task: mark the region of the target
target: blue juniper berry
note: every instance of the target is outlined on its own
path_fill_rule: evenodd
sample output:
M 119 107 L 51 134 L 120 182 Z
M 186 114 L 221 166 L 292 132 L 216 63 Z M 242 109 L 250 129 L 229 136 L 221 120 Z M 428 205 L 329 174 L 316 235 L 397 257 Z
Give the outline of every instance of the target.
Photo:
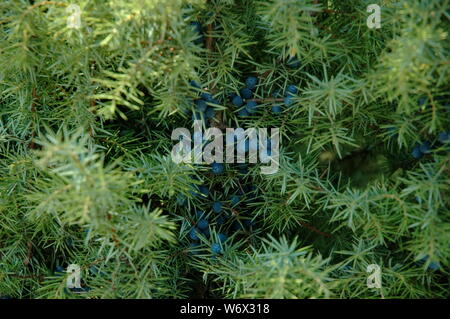
M 215 202 L 214 202 L 212 207 L 214 212 L 216 213 L 220 213 L 222 210 L 222 203 L 217 201 Z
M 216 115 L 216 111 L 212 108 L 207 108 L 206 113 L 205 111 L 205 116 L 207 119 L 211 119 L 212 118 Z
M 198 234 L 198 230 L 196 228 L 192 228 L 190 232 L 189 231 L 189 236 L 192 240 L 196 241 L 199 240 Z
M 215 162 L 213 163 L 212 164 L 212 172 L 215 174 L 220 174 L 224 171 L 224 167 L 223 163 L 219 163 Z
M 246 85 L 246 86 L 248 89 L 253 90 L 255 87 L 257 83 L 257 78 L 253 76 L 248 77 L 245 81 Z
M 196 110 L 199 112 L 205 112 L 207 108 L 207 106 L 206 101 L 202 100 L 203 99 L 199 99 L 195 101 L 196 106 Z
M 238 95 L 235 95 L 233 96 L 231 101 L 233 105 L 237 107 L 241 107 L 244 103 L 243 99 Z
M 256 101 L 247 101 L 245 109 L 246 107 L 247 112 L 251 114 L 256 112 L 257 110 L 258 105 Z
M 240 92 L 241 96 L 245 99 L 251 99 L 253 96 L 253 92 L 248 88 L 242 88 Z
M 223 243 L 229 238 L 224 234 L 222 233 L 219 233 L 218 236 L 220 242 Z
M 239 110 L 238 115 L 241 117 L 245 117 L 249 116 L 249 113 L 246 108 L 241 108 L 243 109 Z
M 197 224 L 198 228 L 202 230 L 206 229 L 207 227 L 208 229 L 209 223 L 206 219 L 200 219 Z
M 213 254 L 220 254 L 221 252 L 221 248 L 220 244 L 216 243 L 213 243 L 211 246 L 211 250 Z

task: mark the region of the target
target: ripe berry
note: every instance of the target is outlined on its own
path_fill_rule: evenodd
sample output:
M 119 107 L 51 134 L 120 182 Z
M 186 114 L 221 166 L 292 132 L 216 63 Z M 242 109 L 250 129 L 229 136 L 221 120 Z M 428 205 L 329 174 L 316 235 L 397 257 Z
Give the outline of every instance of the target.
M 224 170 L 224 165 L 222 163 L 218 163 L 214 162 L 216 163 L 212 163 L 212 172 L 215 174 L 221 174 Z
M 240 92 L 242 97 L 245 99 L 251 99 L 253 96 L 253 92 L 248 88 L 242 88 Z
M 193 26 L 195 31 L 199 33 L 203 32 L 202 31 L 202 26 L 200 22 L 196 21 L 192 21 L 190 24 L 192 25 L 190 26 Z
M 211 245 L 211 249 L 212 253 L 216 254 L 220 254 L 221 252 L 221 248 L 220 244 L 216 243 L 214 243 Z
M 420 146 L 418 145 L 416 145 L 413 149 L 412 153 L 411 153 L 414 158 L 419 159 L 423 156 L 423 154 L 420 150 Z
M 204 93 L 206 92 L 202 93 L 201 94 L 201 98 L 207 102 L 211 102 L 216 101 L 210 93 Z
M 281 105 L 273 105 L 271 110 L 272 110 L 273 113 L 280 113 L 282 112 L 282 108 Z
M 207 108 L 207 106 L 206 101 L 202 100 L 203 99 L 199 99 L 195 101 L 196 106 L 196 110 L 200 112 L 205 112 Z
M 220 213 L 222 210 L 222 203 L 220 202 L 214 202 L 213 205 L 213 211 L 217 213 Z
M 295 95 L 297 93 L 297 89 L 295 85 L 289 85 L 286 90 L 286 94 L 287 96 L 293 94 L 291 95 Z
M 200 187 L 198 188 L 202 195 L 204 195 L 206 198 L 209 194 L 209 190 L 206 186 L 200 185 L 202 186 L 198 186 Z
M 201 89 L 200 83 L 199 85 L 196 81 L 192 80 L 191 82 L 190 80 L 190 85 L 195 88 L 200 89 Z
M 244 117 L 249 116 L 249 114 L 246 108 L 242 108 L 244 109 L 239 110 L 238 114 L 240 117 Z
M 434 270 L 434 271 L 439 269 L 440 267 L 439 263 L 437 262 L 432 261 L 428 266 L 429 271 L 430 270 Z
M 218 237 L 221 243 L 223 243 L 229 238 L 224 234 L 220 233 L 219 232 Z
M 257 83 L 257 78 L 253 76 L 251 76 L 247 78 L 245 82 L 246 83 L 246 87 L 251 90 L 253 90 L 255 87 Z
M 425 96 L 421 97 L 420 97 L 417 102 L 419 106 L 423 106 L 427 101 L 427 97 L 423 97 Z
M 292 101 L 292 96 L 288 96 L 284 98 L 284 103 L 286 106 L 290 106 L 292 104 L 293 100 Z
M 198 233 L 197 229 L 195 228 L 194 228 L 189 232 L 189 236 L 192 240 L 196 241 L 199 240 Z
M 431 142 L 426 141 L 420 145 L 420 149 L 421 153 L 423 153 L 424 154 L 429 152 L 431 144 L 429 143 Z
M 207 108 L 206 112 L 205 113 L 206 118 L 208 119 L 213 118 L 216 114 L 215 110 L 212 108 Z
M 205 219 L 200 219 L 197 224 L 198 228 L 203 229 L 201 230 L 208 228 L 209 224 L 207 220 Z
M 236 195 L 233 195 L 231 198 L 231 202 L 232 206 L 237 205 L 240 201 L 240 196 Z
M 253 101 L 248 101 L 246 105 L 246 107 L 245 107 L 248 112 L 249 113 L 251 114 L 256 112 L 257 110 L 258 105 L 257 102 Z
M 444 143 L 448 142 L 449 140 L 450 142 L 450 133 L 444 131 L 444 132 L 439 133 L 438 138 L 439 142 Z
M 203 211 L 196 211 L 196 215 L 198 219 L 199 217 L 199 219 L 203 217 L 205 214 L 205 212 Z
M 244 103 L 242 98 L 240 96 L 236 95 L 234 96 L 233 96 L 232 100 L 232 104 L 236 106 L 237 107 L 241 107 L 243 104 Z
M 288 58 L 290 59 L 287 62 L 287 66 L 294 69 L 298 69 L 300 66 L 300 62 L 297 58 L 297 57 L 293 56 L 295 57 Z

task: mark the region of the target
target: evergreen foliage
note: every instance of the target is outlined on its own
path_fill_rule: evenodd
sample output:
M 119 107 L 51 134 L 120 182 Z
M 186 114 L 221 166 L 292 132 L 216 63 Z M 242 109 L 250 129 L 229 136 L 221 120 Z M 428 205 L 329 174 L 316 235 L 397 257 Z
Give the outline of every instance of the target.
M 450 0 L 73 0 L 42 1 L 5 0 L 0 3 L 0 295 L 15 298 L 384 298 L 449 298 L 450 194 Z M 280 129 L 280 169 L 273 175 L 261 175 L 260 164 L 175 164 L 171 158 L 171 131 L 178 127 L 192 128 L 194 118 L 202 119 L 204 127 L 275 127 Z M 70 264 L 81 265 L 83 293 L 67 289 L 65 268 Z M 374 3 L 382 7 L 382 28 L 368 29 L 366 6 Z M 368 289 L 366 268 L 373 263 L 382 268 L 382 289 Z M 81 28 L 70 28 L 67 23 L 70 3 L 81 7 Z

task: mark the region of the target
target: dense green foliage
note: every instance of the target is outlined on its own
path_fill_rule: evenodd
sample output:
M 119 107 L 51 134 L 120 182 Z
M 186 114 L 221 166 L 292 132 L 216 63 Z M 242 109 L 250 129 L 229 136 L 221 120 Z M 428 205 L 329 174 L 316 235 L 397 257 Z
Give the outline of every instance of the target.
M 67 27 L 69 1 L 1 0 L 0 5 L 0 296 L 19 298 L 180 298 L 184 297 L 253 298 L 447 298 L 450 237 L 450 164 L 448 136 L 450 129 L 450 0 L 136 0 L 73 0 L 81 9 L 81 29 Z M 192 128 L 193 100 L 206 91 L 214 95 L 214 117 L 204 121 L 206 127 L 279 127 L 281 132 L 280 167 L 276 174 L 262 176 L 259 164 L 226 164 L 223 174 L 212 174 L 210 165 L 176 164 L 171 160 L 171 131 L 178 127 Z M 259 78 L 254 93 L 259 105 L 256 113 L 243 117 L 228 97 L 243 88 L 248 75 Z M 89 291 L 80 295 L 65 289 L 65 276 L 59 272 L 72 263 L 82 267 L 82 285 Z M 367 265 L 378 264 L 382 270 L 382 289 L 367 288 Z M 367 28 L 368 4 L 377 3 L 382 7 L 381 29 Z M 210 225 L 197 237 L 191 232 L 203 210 Z M 279 97 L 291 83 L 299 89 L 287 107 Z M 212 209 L 214 200 L 222 202 L 222 221 Z M 282 106 L 282 113 L 273 113 L 274 103 Z M 192 80 L 202 85 L 198 90 L 189 85 Z M 228 239 L 220 241 L 219 234 L 226 234 Z

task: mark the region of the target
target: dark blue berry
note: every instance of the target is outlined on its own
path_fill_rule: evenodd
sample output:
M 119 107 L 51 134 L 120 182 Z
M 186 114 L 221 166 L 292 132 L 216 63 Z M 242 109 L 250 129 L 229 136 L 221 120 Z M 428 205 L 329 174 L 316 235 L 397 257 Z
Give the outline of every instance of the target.
M 426 141 L 420 145 L 420 149 L 421 153 L 425 154 L 429 152 L 431 146 L 430 142 Z
M 242 97 L 245 99 L 251 99 L 253 96 L 253 92 L 248 88 L 242 88 L 240 92 Z
M 432 261 L 428 266 L 429 271 L 430 270 L 434 270 L 434 271 L 439 269 L 440 267 L 439 263 L 437 262 Z
M 247 78 L 245 82 L 246 83 L 246 87 L 251 90 L 253 90 L 255 87 L 257 83 L 257 78 L 253 76 L 251 76 Z
M 232 98 L 232 104 L 236 106 L 236 107 L 240 107 L 244 104 L 243 100 L 240 96 L 236 95 Z
M 224 243 L 228 238 L 225 234 L 221 233 L 220 234 L 219 232 L 218 237 L 221 243 Z
M 239 110 L 238 115 L 241 117 L 245 117 L 249 116 L 249 113 L 246 108 L 242 108 L 244 109 Z
M 210 102 L 213 103 L 211 102 L 216 101 L 210 93 L 204 93 L 206 92 L 202 93 L 201 94 L 201 98 L 207 102 Z
M 217 213 L 220 213 L 222 210 L 222 203 L 220 202 L 214 202 L 213 205 L 213 211 Z
M 418 145 L 414 147 L 413 150 L 411 154 L 414 158 L 419 159 L 423 156 L 423 154 L 420 150 L 420 145 L 419 147 Z
M 206 101 L 205 101 L 201 99 L 195 101 L 196 106 L 196 110 L 200 112 L 205 112 L 207 108 L 207 106 Z
M 231 202 L 232 206 L 237 205 L 240 201 L 240 196 L 236 195 L 233 195 L 231 198 Z
M 193 26 L 196 32 L 201 33 L 202 31 L 202 26 L 200 22 L 196 21 L 192 21 L 190 24 L 192 25 L 190 26 Z
M 273 113 L 280 113 L 282 112 L 282 108 L 281 105 L 273 105 L 271 110 L 272 110 Z
M 417 102 L 419 106 L 423 106 L 427 101 L 427 97 L 420 97 Z
M 55 272 L 60 275 L 62 274 L 60 273 L 64 273 L 66 272 L 64 268 L 61 266 L 56 266 Z
M 195 241 L 199 240 L 198 234 L 198 230 L 195 228 L 193 228 L 189 233 L 189 237 L 193 240 Z
M 224 170 L 224 165 L 222 163 L 218 163 L 214 162 L 216 163 L 212 163 L 212 172 L 215 174 L 221 174 Z
M 197 218 L 201 219 L 205 214 L 205 212 L 203 211 L 196 211 L 196 214 Z
M 444 132 L 439 133 L 438 138 L 439 142 L 444 143 L 449 142 L 450 140 L 450 133 L 448 133 L 444 131 Z
M 205 113 L 206 118 L 211 119 L 209 118 L 213 118 L 216 114 L 216 111 L 212 108 L 207 108 L 206 112 Z
M 209 194 L 209 190 L 206 186 L 202 185 L 200 187 L 199 185 L 199 190 L 203 196 L 204 195 L 206 198 Z
M 300 66 L 300 62 L 297 58 L 297 57 L 294 56 L 294 57 L 289 58 L 287 62 L 287 66 L 294 69 L 298 69 Z
M 295 85 L 289 85 L 286 90 L 286 95 L 292 95 L 290 94 L 295 95 L 297 93 L 297 89 Z
M 221 248 L 220 244 L 216 243 L 214 243 L 211 245 L 211 249 L 212 253 L 216 254 L 220 254 L 221 252 Z
M 203 230 L 204 229 L 208 228 L 209 224 L 207 220 L 205 219 L 200 219 L 197 224 L 198 228 Z
M 199 85 L 196 81 L 192 80 L 191 82 L 190 80 L 190 85 L 195 88 L 200 89 L 201 89 L 200 83 Z
M 289 106 L 293 103 L 292 96 L 288 96 L 284 98 L 284 104 L 287 106 Z
M 248 112 L 249 113 L 251 114 L 256 112 L 257 110 L 258 105 L 257 102 L 253 101 L 249 101 L 246 103 L 246 107 L 245 107 Z

